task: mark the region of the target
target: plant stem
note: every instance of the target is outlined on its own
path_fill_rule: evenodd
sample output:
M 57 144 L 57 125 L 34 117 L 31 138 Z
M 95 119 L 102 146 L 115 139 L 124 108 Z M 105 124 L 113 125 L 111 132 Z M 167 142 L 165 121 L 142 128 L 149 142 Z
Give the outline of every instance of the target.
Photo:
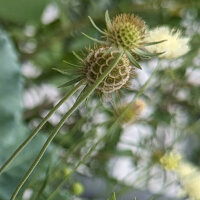
M 71 96 L 78 90 L 81 85 L 85 83 L 85 80 L 82 80 L 68 93 L 59 101 L 56 105 L 47 115 L 40 123 L 28 138 L 22 143 L 10 157 L 2 166 L 0 169 L 0 174 L 3 173 L 8 166 L 13 160 L 25 147 L 37 134 L 40 130 L 45 124 L 48 120 L 62 104 Z
M 100 138 L 90 149 L 88 152 L 74 168 L 71 173 L 70 175 L 72 175 L 78 168 L 81 164 L 85 163 L 85 162 L 90 155 L 101 142 L 110 134 L 111 134 L 114 129 L 116 125 L 118 125 L 120 121 L 123 117 L 125 114 L 131 107 L 135 102 L 138 97 L 143 93 L 147 86 L 154 76 L 158 70 L 159 66 L 160 65 L 158 65 L 153 72 L 149 78 L 140 89 L 133 99 L 127 106 L 123 111 L 116 119 L 110 127 L 105 135 Z M 63 179 L 63 180 L 54 191 L 47 199 L 47 200 L 51 200 L 61 188 L 65 183 L 69 176 Z
M 45 152 L 47 148 L 65 122 L 68 117 L 86 100 L 97 87 L 104 79 L 114 68 L 117 64 L 121 58 L 124 52 L 122 51 L 120 51 L 120 52 L 116 57 L 112 63 L 103 73 L 96 81 L 93 85 L 86 90 L 83 94 L 81 93 L 77 99 L 77 100 L 69 111 L 65 114 L 61 120 L 52 132 L 45 143 L 38 155 L 25 175 L 20 182 L 13 194 L 11 198 L 11 200 L 14 200 L 17 195 L 19 191 L 26 181 L 31 174 L 34 169 L 37 165 Z

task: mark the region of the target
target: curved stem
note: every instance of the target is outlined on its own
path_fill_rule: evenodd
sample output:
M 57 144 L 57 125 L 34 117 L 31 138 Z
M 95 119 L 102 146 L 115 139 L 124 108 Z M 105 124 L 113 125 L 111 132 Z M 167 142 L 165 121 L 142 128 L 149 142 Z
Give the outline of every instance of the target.
M 45 143 L 38 155 L 25 175 L 20 182 L 13 194 L 11 198 L 11 200 L 14 200 L 17 195 L 19 191 L 26 181 L 33 171 L 35 167 L 36 167 L 46 150 L 49 145 L 65 122 L 68 117 L 84 102 L 97 87 L 111 71 L 112 71 L 119 61 L 123 54 L 122 50 L 116 57 L 112 63 L 104 72 L 96 81 L 93 85 L 86 90 L 83 94 L 81 92 L 80 96 L 69 111 L 65 114 L 61 120 L 52 132 Z
M 133 99 L 127 106 L 123 111 L 116 119 L 112 124 L 105 135 L 102 136 L 90 149 L 87 153 L 78 163 L 73 169 L 70 175 L 72 175 L 78 168 L 81 164 L 85 163 L 85 162 L 91 154 L 102 141 L 110 134 L 111 134 L 116 125 L 118 125 L 125 114 L 132 106 L 135 102 L 138 97 L 144 92 L 147 86 L 152 79 L 158 70 L 159 66 L 160 65 L 158 65 L 153 72 L 149 78 L 140 89 L 137 93 Z M 47 199 L 47 200 L 51 200 L 57 193 L 62 187 L 65 184 L 66 180 L 70 177 L 65 177 L 57 187 L 51 194 Z
M 25 147 L 37 134 L 44 125 L 48 120 L 62 104 L 71 96 L 75 93 L 78 89 L 85 81 L 86 80 L 83 80 L 75 87 L 61 99 L 57 104 L 47 115 L 40 123 L 37 127 L 27 139 L 20 145 L 10 157 L 2 166 L 0 169 L 0 174 L 3 173 L 8 166 L 13 160 Z

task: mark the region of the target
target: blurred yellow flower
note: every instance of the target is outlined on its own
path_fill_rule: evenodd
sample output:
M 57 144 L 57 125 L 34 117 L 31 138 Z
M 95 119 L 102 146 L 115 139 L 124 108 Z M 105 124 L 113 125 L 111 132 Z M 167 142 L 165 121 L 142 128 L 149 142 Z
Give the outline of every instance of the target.
M 133 123 L 138 119 L 140 114 L 142 113 L 146 106 L 146 105 L 145 101 L 141 99 L 137 99 L 132 107 L 133 108 L 128 109 L 125 113 L 121 121 L 123 123 Z M 117 112 L 117 116 L 118 116 L 122 113 L 125 108 L 126 110 L 126 106 L 128 105 L 124 104 L 126 105 L 119 106 L 116 111 Z
M 178 168 L 180 163 L 181 157 L 181 155 L 179 154 L 175 154 L 177 153 L 170 152 L 169 154 L 165 154 L 165 155 L 161 157 L 160 162 L 161 165 L 167 170 L 174 170 Z
M 189 196 L 191 200 L 200 200 L 200 172 L 197 168 L 190 164 L 182 162 L 179 167 L 176 171 L 179 177 L 179 178 L 184 190 Z
M 147 41 L 150 42 L 155 42 L 165 40 L 164 42 L 146 47 L 147 50 L 151 53 L 159 53 L 164 52 L 164 53 L 160 55 L 160 57 L 170 59 L 179 57 L 185 54 L 190 50 L 189 44 L 189 38 L 187 37 L 183 37 L 182 38 L 181 33 L 179 30 L 175 31 L 174 29 L 170 30 L 170 28 L 165 26 L 161 26 L 149 31 L 149 36 L 148 34 Z

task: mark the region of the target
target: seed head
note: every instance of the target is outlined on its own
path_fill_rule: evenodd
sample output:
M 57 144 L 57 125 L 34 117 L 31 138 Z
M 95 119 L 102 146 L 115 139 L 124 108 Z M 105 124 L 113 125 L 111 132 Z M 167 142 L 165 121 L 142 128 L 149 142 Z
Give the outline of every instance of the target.
M 136 16 L 133 14 L 122 14 L 117 16 L 112 20 L 110 25 L 107 24 L 106 36 L 108 41 L 114 44 L 118 47 L 122 47 L 128 50 L 133 49 L 141 45 L 145 37 L 146 31 L 146 27 L 145 23 L 140 17 Z
M 86 78 L 89 85 L 94 84 L 94 83 L 111 64 L 114 60 L 116 56 L 119 52 L 119 50 L 111 48 L 112 47 L 98 47 L 100 48 L 95 48 L 89 51 L 88 55 L 84 61 L 84 74 Z M 103 93 L 110 93 L 120 89 L 121 88 L 127 83 L 131 75 L 132 66 L 130 64 L 129 60 L 124 53 L 116 66 L 101 83 L 97 88 L 97 90 L 101 91 Z

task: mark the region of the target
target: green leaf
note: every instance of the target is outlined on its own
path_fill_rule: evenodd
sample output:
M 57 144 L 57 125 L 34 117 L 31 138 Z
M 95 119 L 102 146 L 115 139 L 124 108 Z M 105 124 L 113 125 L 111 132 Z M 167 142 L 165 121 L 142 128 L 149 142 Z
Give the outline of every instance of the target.
M 48 2 L 48 0 L 19 0 L 15 1 L 11 0 L 1 0 L 0 3 L 0 18 L 16 23 L 36 22 L 39 22 L 41 18 L 42 13 L 44 9 Z
M 105 32 L 100 29 L 95 23 L 89 15 L 88 17 L 89 19 L 94 28 L 100 32 L 100 33 L 105 34 Z
M 105 19 L 107 28 L 110 29 L 112 26 L 112 24 L 110 19 L 108 10 L 106 10 L 105 15 Z
M 164 53 L 166 52 L 152 53 L 151 53 L 147 51 L 139 49 L 135 49 L 131 51 L 135 52 L 134 53 L 142 57 L 149 58 L 158 56 L 163 54 Z
M 147 43 L 145 43 L 144 46 L 149 46 L 161 43 L 166 41 L 168 40 L 162 40 L 160 41 L 153 42 Z
M 131 54 L 129 51 L 126 51 L 126 54 L 132 64 L 139 69 L 142 69 L 140 65 L 139 64 Z
M 73 67 L 82 67 L 79 65 L 73 64 L 67 61 L 63 60 L 63 62 Z
M 84 60 L 74 51 L 72 51 L 72 53 L 79 61 L 83 62 Z
M 83 77 L 80 77 L 76 78 L 72 80 L 68 81 L 65 83 L 59 86 L 59 88 L 66 87 L 76 83 L 81 80 L 83 79 Z
M 65 70 L 56 68 L 51 68 L 54 70 L 64 75 L 70 75 L 69 70 Z
M 99 40 L 90 36 L 89 36 L 86 34 L 82 32 L 83 35 L 89 39 L 97 43 L 103 44 L 105 45 L 109 44 L 107 42 Z
M 0 29 L 0 71 L 1 69 L 0 78 L 0 128 L 1 126 L 0 135 L 0 149 L 1 154 L 0 159 L 0 167 L 15 150 L 18 146 L 28 135 L 30 133 L 28 129 L 24 124 L 23 119 L 23 109 L 22 105 L 23 89 L 23 82 L 21 72 L 21 67 L 16 54 L 13 44 L 4 31 Z M 36 154 L 42 145 L 46 138 L 42 135 L 38 135 L 38 137 L 29 144 L 17 157 L 13 162 L 0 177 L 0 199 L 10 199 L 12 193 L 14 189 L 17 185 L 21 177 L 25 172 L 28 168 L 30 162 Z M 38 176 L 35 177 L 39 178 Z

